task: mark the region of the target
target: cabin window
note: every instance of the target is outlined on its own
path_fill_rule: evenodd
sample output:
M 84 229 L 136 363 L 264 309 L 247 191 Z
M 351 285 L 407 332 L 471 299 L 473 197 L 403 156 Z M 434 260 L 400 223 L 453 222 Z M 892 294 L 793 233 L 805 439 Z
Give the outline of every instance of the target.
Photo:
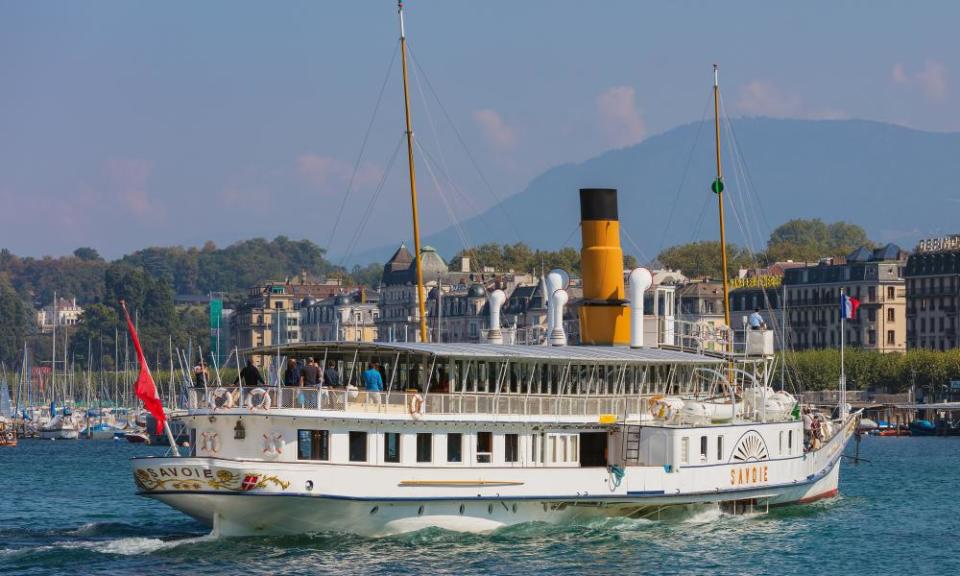
M 477 463 L 490 463 L 492 456 L 492 432 L 477 432 L 476 437 L 476 459 Z
M 367 432 L 351 431 L 349 434 L 349 460 L 352 462 L 367 462 Z
M 519 461 L 519 434 L 504 434 L 504 441 L 505 445 L 504 452 L 504 456 L 505 462 L 514 463 Z
M 788 430 L 788 439 L 787 444 L 788 452 L 792 454 L 792 438 L 793 434 L 791 429 L 789 432 Z
M 701 461 L 706 461 L 708 452 L 708 436 L 700 436 L 700 457 Z
M 689 460 L 689 437 L 683 437 L 681 440 L 681 454 L 680 456 L 681 464 L 688 464 Z
M 325 461 L 329 459 L 329 431 L 325 430 L 306 430 L 302 429 L 298 431 L 298 460 L 320 460 Z
M 530 439 L 531 455 L 530 462 L 540 462 L 540 453 L 541 437 L 537 434 L 532 434 Z
M 548 436 L 548 451 L 550 455 L 550 460 L 553 464 L 558 461 L 557 446 L 557 436 Z
M 784 451 L 783 447 L 784 445 L 784 432 L 780 430 L 779 435 L 779 454 L 782 455 Z
M 458 463 L 462 462 L 462 433 L 447 433 L 447 461 L 451 463 Z
M 416 436 L 417 462 L 420 463 L 427 463 L 432 462 L 432 433 L 418 433 Z
M 387 432 L 388 433 L 384 433 L 384 453 L 383 458 L 384 462 L 396 463 L 400 463 L 400 434 Z
M 724 440 L 723 436 L 718 436 L 717 441 L 717 461 L 721 463 L 724 459 Z

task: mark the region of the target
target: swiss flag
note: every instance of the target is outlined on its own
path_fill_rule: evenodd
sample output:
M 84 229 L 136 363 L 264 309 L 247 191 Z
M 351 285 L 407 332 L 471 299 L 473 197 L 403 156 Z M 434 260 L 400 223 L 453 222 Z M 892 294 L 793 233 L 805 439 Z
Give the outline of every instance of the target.
M 143 402 L 144 406 L 157 422 L 157 434 L 162 433 L 166 417 L 156 386 L 149 369 L 135 328 L 123 300 L 120 303 L 124 313 L 130 335 L 137 355 L 140 368 L 138 377 L 135 384 L 135 392 L 138 398 Z
M 259 475 L 251 474 L 246 474 L 242 482 L 241 487 L 242 491 L 248 491 L 253 489 L 257 486 L 259 479 Z

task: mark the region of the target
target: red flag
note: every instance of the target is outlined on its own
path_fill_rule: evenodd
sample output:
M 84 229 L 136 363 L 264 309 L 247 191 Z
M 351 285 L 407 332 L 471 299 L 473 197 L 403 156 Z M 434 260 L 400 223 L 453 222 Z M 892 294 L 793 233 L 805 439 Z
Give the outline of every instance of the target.
M 166 418 L 162 404 L 159 397 L 155 383 L 150 372 L 136 331 L 123 300 L 120 301 L 138 359 L 140 370 L 135 386 L 135 392 L 137 396 L 144 404 L 149 413 L 154 416 L 157 422 L 157 434 L 161 434 Z

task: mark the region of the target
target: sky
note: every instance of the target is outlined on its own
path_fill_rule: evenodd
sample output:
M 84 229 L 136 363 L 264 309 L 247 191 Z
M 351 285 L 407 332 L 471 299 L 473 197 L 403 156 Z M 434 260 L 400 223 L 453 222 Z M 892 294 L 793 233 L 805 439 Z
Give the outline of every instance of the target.
M 146 246 L 227 244 L 252 237 L 311 239 L 344 263 L 358 251 L 411 239 L 396 5 L 388 0 L 358 2 L 209 0 L 152 2 L 130 0 L 66 1 L 0 0 L 0 246 L 22 256 L 64 255 L 88 245 L 110 259 Z M 715 63 L 719 64 L 724 105 L 729 116 L 873 119 L 931 131 L 957 131 L 960 58 L 955 32 L 960 3 L 952 1 L 700 1 L 624 2 L 408 0 L 405 8 L 422 232 L 431 233 L 463 220 L 522 190 L 533 177 L 560 163 L 581 161 L 704 117 Z

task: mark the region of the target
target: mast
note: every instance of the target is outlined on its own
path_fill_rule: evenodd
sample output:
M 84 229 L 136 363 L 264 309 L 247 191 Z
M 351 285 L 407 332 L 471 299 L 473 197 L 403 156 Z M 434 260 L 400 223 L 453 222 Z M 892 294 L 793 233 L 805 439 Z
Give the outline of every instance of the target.
M 715 63 L 713 67 L 714 75 L 714 82 L 713 86 L 715 121 L 716 178 L 711 187 L 712 191 L 717 195 L 720 229 L 721 258 L 722 272 L 724 322 L 728 330 L 730 329 L 729 290 L 727 272 L 727 255 L 726 250 L 723 193 L 724 189 L 722 171 L 719 114 L 719 98 L 718 67 Z M 732 345 L 731 341 L 728 346 Z
M 428 342 L 425 300 L 425 290 L 423 282 L 418 213 L 418 204 L 417 200 L 412 128 L 407 73 L 406 43 L 402 0 L 398 0 L 398 10 L 400 29 L 400 47 L 402 67 L 404 103 L 405 111 L 406 139 L 408 154 L 408 169 L 410 186 L 413 227 L 418 304 L 419 314 L 419 326 L 421 342 Z

